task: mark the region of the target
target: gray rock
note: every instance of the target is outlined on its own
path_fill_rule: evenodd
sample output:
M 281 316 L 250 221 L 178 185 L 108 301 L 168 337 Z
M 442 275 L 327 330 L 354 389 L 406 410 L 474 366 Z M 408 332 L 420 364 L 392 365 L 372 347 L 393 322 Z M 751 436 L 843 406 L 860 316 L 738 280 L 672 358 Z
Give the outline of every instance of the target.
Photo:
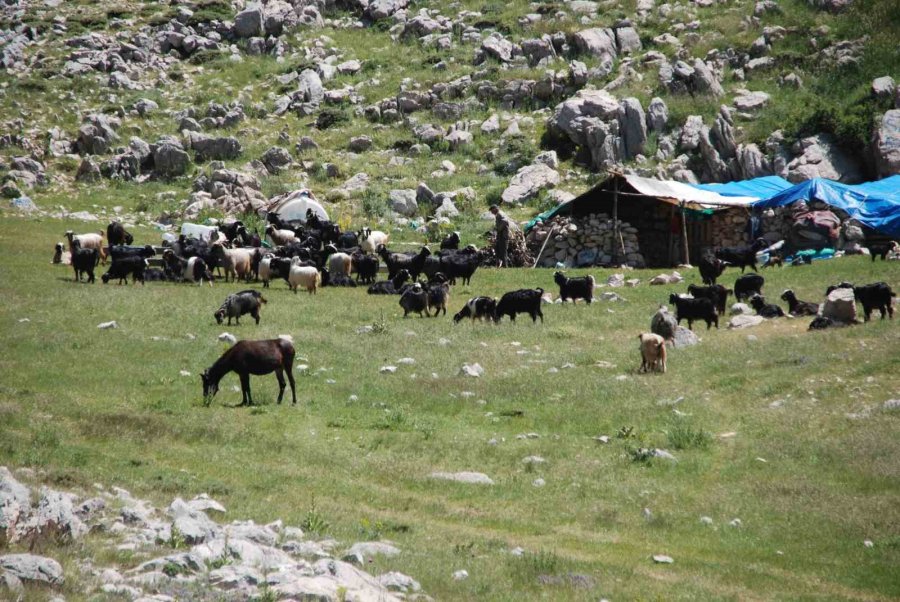
M 448 197 L 444 197 L 441 201 L 440 205 L 435 210 L 435 218 L 453 218 L 459 216 L 459 211 L 452 199 Z
M 488 55 L 502 62 L 509 62 L 512 60 L 513 44 L 498 33 L 494 33 L 485 38 L 480 48 Z
M 827 297 L 826 301 L 821 307 L 820 311 L 822 316 L 842 324 L 852 324 L 857 322 L 857 310 L 853 290 L 848 288 L 836 288 Z
M 40 499 L 32 514 L 24 524 L 17 525 L 16 530 L 17 539 L 29 539 L 33 541 L 37 539 L 46 538 L 56 541 L 70 541 L 80 538 L 88 532 L 88 528 L 75 513 L 73 505 L 73 495 L 42 487 Z
M 22 581 L 38 582 L 53 585 L 60 585 L 64 583 L 64 576 L 62 567 L 57 561 L 46 557 L 28 554 L 11 554 L 0 557 L 0 568 Z
M 465 471 L 456 473 L 440 472 L 434 472 L 429 475 L 433 479 L 454 481 L 462 483 L 488 485 L 493 485 L 495 482 L 486 475 L 482 473 Z
M 321 79 L 316 71 L 310 69 L 306 69 L 299 74 L 297 90 L 303 102 L 311 103 L 316 105 L 321 103 L 324 98 L 325 92 Z
M 240 142 L 234 137 L 211 137 L 201 134 L 190 132 L 189 135 L 190 146 L 195 152 L 198 161 L 215 160 L 227 160 L 237 158 L 240 154 L 242 150 Z
M 152 156 L 153 158 L 154 171 L 159 177 L 167 178 L 180 176 L 186 173 L 190 160 L 188 153 L 180 145 L 170 142 L 156 143 Z
M 730 315 L 752 315 L 753 311 L 751 307 L 744 303 L 734 303 L 730 308 Z
M 762 324 L 766 319 L 757 315 L 738 314 L 734 316 L 729 320 L 728 327 L 730 329 L 740 329 L 752 327 Z
M 371 19 L 375 21 L 388 18 L 393 15 L 398 11 L 405 9 L 408 5 L 408 0 L 372 0 L 368 5 L 366 11 Z
M 871 88 L 872 92 L 875 96 L 880 96 L 893 97 L 896 85 L 894 79 L 889 76 L 883 76 L 873 80 Z
M 853 0 L 808 0 L 809 4 L 819 9 L 834 13 L 840 13 L 847 9 L 851 4 Z
M 342 185 L 341 189 L 348 192 L 364 191 L 367 187 L 370 179 L 368 175 L 362 172 L 356 174 L 350 178 Z
M 30 503 L 31 495 L 28 487 L 18 481 L 12 474 L 6 466 L 0 466 L 0 507 L 9 503 L 15 503 L 21 508 L 26 509 L 30 508 Z
M 641 50 L 642 46 L 639 35 L 633 27 L 620 27 L 614 30 L 619 54 L 631 54 Z
M 679 142 L 680 147 L 685 150 L 696 150 L 700 145 L 701 132 L 704 126 L 703 125 L 702 117 L 697 115 L 689 115 L 683 127 Z
M 156 111 L 159 107 L 155 101 L 146 98 L 138 100 L 134 105 L 134 108 L 140 116 L 145 117 L 151 113 Z
M 626 154 L 625 158 L 630 159 L 642 153 L 647 139 L 646 117 L 639 100 L 633 97 L 622 100 L 619 118 L 619 131 L 624 141 Z
M 537 65 L 542 59 L 553 57 L 556 53 L 550 36 L 545 35 L 540 38 L 526 39 L 521 41 L 521 46 L 523 54 L 527 57 L 531 65 Z
M 435 200 L 435 194 L 424 182 L 420 182 L 417 186 L 416 193 L 416 199 L 417 203 L 429 205 L 433 204 Z
M 542 164 L 555 170 L 559 167 L 559 160 L 556 151 L 550 150 L 552 151 L 545 151 L 538 154 L 533 161 L 534 164 Z
M 658 97 L 654 97 L 648 106 L 647 119 L 647 124 L 650 130 L 661 134 L 665 129 L 668 123 L 668 108 L 664 101 Z
M 674 315 L 670 313 L 666 306 L 661 306 L 651 319 L 651 332 L 660 336 L 667 340 L 673 340 L 678 326 Z
M 743 179 L 750 179 L 774 174 L 771 163 L 764 155 L 756 144 L 741 144 L 736 151 L 736 156 L 740 177 Z
M 720 96 L 724 95 L 724 90 L 712 71 L 702 59 L 696 59 L 693 65 L 694 71 L 691 80 L 696 90 L 702 93 L 708 93 L 714 96 Z
M 277 174 L 286 169 L 292 164 L 292 160 L 288 150 L 278 146 L 269 148 L 260 159 L 267 171 L 271 174 Z
M 204 513 L 191 507 L 180 498 L 176 498 L 167 510 L 168 515 L 173 519 L 171 528 L 173 535 L 179 537 L 186 543 L 191 545 L 202 543 L 208 540 L 218 537 L 222 529 Z
M 787 164 L 784 177 L 793 183 L 798 183 L 816 177 L 837 180 L 844 183 L 853 183 L 861 181 L 862 173 L 858 159 L 840 148 L 830 136 L 822 134 L 817 136 L 802 139 L 799 144 L 802 153 Z
M 303 136 L 296 145 L 296 151 L 299 153 L 314 151 L 317 151 L 319 148 L 318 144 L 309 136 Z
M 416 191 L 411 189 L 394 189 L 389 192 L 389 201 L 391 204 L 391 209 L 395 212 L 406 217 L 414 217 L 418 211 L 418 205 L 416 197 Z
M 756 111 L 767 105 L 770 98 L 770 94 L 760 91 L 752 91 L 743 90 L 740 95 L 734 98 L 733 101 L 736 108 L 741 111 Z
M 229 538 L 237 540 L 241 539 L 267 546 L 274 546 L 278 538 L 278 534 L 269 525 L 260 525 L 251 520 L 249 521 L 235 521 L 232 523 L 224 526 L 225 535 Z
M 875 163 L 879 177 L 886 177 L 900 173 L 900 109 L 893 109 L 885 112 L 875 132 L 872 143 L 875 157 Z
M 509 186 L 501 193 L 501 198 L 504 203 L 521 203 L 536 196 L 540 191 L 555 187 L 559 182 L 559 173 L 543 164 L 537 164 L 522 167 L 511 180 Z
M 253 567 L 244 565 L 226 565 L 209 571 L 209 581 L 212 586 L 222 590 L 231 591 L 235 590 L 242 591 L 246 591 L 264 582 L 265 578 L 261 571 Z
M 682 348 L 695 345 L 700 342 L 699 337 L 694 332 L 687 328 L 679 326 L 677 326 L 675 332 L 674 341 L 673 343 L 675 348 Z
M 614 60 L 618 55 L 616 36 L 613 30 L 608 28 L 594 28 L 577 32 L 574 36 L 574 43 L 577 49 L 581 52 L 610 62 Z
M 4 594 L 10 596 L 10 600 L 14 600 L 17 602 L 24 600 L 25 594 L 25 588 L 20 579 L 12 573 L 3 571 L 4 572 L 0 572 L 0 594 Z
M 235 35 L 241 38 L 248 38 L 261 36 L 264 32 L 263 25 L 263 13 L 262 9 L 259 5 L 253 4 L 235 16 L 234 25 Z
M 381 575 L 377 578 L 380 584 L 389 590 L 404 593 L 413 593 L 421 590 L 421 585 L 414 579 L 402 573 L 392 571 Z
M 366 135 L 362 135 L 364 136 L 352 137 L 348 145 L 349 150 L 359 153 L 368 151 L 372 148 L 373 142 L 371 137 Z
M 393 557 L 399 555 L 401 550 L 390 542 L 374 541 L 372 542 L 358 542 L 352 545 L 350 549 L 345 553 L 350 554 L 359 554 L 366 558 L 370 558 L 377 555 L 388 557 Z
M 491 134 L 496 133 L 500 128 L 500 124 L 498 114 L 494 114 L 483 122 L 480 127 L 481 132 L 487 134 Z

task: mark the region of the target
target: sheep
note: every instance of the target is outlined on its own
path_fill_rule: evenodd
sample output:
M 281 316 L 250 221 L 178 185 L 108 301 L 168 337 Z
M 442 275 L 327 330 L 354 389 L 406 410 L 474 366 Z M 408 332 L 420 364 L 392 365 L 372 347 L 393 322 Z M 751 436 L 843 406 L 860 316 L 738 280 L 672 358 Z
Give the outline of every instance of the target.
M 688 328 L 692 330 L 692 325 L 694 320 L 701 320 L 705 321 L 709 330 L 714 323 L 718 330 L 718 315 L 715 307 L 712 301 L 706 298 L 697 299 L 682 297 L 673 293 L 670 297 L 668 302 L 676 307 L 676 323 L 680 325 L 680 322 L 684 319 L 688 321 Z
M 318 288 L 321 284 L 321 275 L 315 267 L 303 266 L 295 265 L 290 268 L 288 279 L 289 286 L 296 294 L 301 286 L 305 288 L 309 294 L 316 294 Z
M 107 241 L 110 246 L 119 245 L 131 245 L 133 242 L 133 237 L 131 233 L 127 232 L 122 224 L 117 221 L 112 221 L 107 227 Z
M 886 312 L 891 320 L 893 317 L 893 298 L 897 296 L 892 290 L 890 286 L 884 282 L 878 282 L 862 286 L 854 286 L 853 289 L 855 299 L 863 305 L 864 315 L 864 321 L 869 321 L 873 310 L 878 309 L 881 315 L 881 319 L 884 319 Z
M 776 304 L 767 304 L 764 297 L 758 294 L 751 297 L 750 304 L 759 316 L 770 319 L 785 316 L 783 309 Z
M 295 242 L 297 238 L 296 234 L 293 230 L 281 229 L 277 229 L 272 224 L 268 224 L 265 229 L 265 233 L 272 241 L 276 246 L 280 246 Z
M 61 242 L 57 242 L 54 247 L 54 254 L 51 263 L 54 264 L 71 264 L 71 253 L 65 250 L 65 245 Z
M 417 254 L 411 257 L 400 253 L 391 253 L 383 244 L 377 248 L 377 254 L 383 259 L 388 271 L 388 277 L 391 278 L 401 269 L 406 269 L 410 274 L 413 279 L 417 279 L 419 275 L 423 270 L 426 259 L 431 253 L 427 246 L 423 246 Z
M 533 322 L 537 321 L 538 316 L 543 324 L 544 319 L 541 309 L 542 296 L 545 291 L 541 288 L 535 289 L 521 289 L 505 293 L 496 306 L 494 320 L 499 323 L 504 315 L 508 315 L 514 323 L 517 313 L 528 313 L 532 318 Z
M 578 298 L 583 298 L 588 304 L 592 303 L 595 284 L 595 280 L 593 276 L 589 275 L 584 277 L 572 278 L 568 278 L 562 272 L 558 271 L 554 275 L 554 280 L 560 288 L 560 298 L 564 301 L 571 298 L 574 304 Z
M 737 247 L 733 248 L 729 247 L 722 248 L 715 250 L 715 257 L 723 261 L 728 265 L 741 268 L 742 275 L 744 273 L 745 267 L 749 266 L 755 272 L 757 272 L 756 263 L 756 253 L 770 246 L 765 239 L 759 238 L 749 246 Z
M 333 287 L 356 287 L 357 283 L 347 275 L 342 272 L 339 272 L 332 274 L 329 269 L 325 268 L 321 269 L 322 277 L 322 287 L 332 286 Z
M 374 283 L 376 279 L 379 266 L 379 261 L 377 256 L 364 254 L 361 252 L 356 252 L 351 255 L 351 270 L 356 272 L 356 276 L 357 282 L 370 283 Z
M 217 264 L 221 266 L 225 272 L 225 282 L 227 282 L 230 274 L 234 282 L 237 277 L 247 280 L 250 276 L 251 270 L 252 259 L 250 250 L 241 248 L 237 249 L 226 249 L 222 243 L 216 242 L 211 247 L 211 254 Z
M 460 234 L 458 231 L 454 231 L 442 239 L 440 246 L 440 250 L 450 249 L 454 250 L 459 249 L 460 239 Z
M 652 333 L 642 333 L 638 335 L 642 360 L 639 372 L 659 371 L 665 373 L 667 368 L 666 363 L 666 342 L 663 337 Z
M 876 257 L 880 256 L 882 260 L 886 260 L 889 254 L 894 255 L 900 252 L 900 244 L 894 240 L 882 243 L 875 243 L 867 245 L 866 247 L 869 251 L 872 261 L 875 262 Z
M 427 308 L 426 313 L 429 313 L 431 309 L 434 309 L 434 317 L 438 316 L 439 311 L 443 310 L 443 314 L 446 316 L 447 311 L 446 307 L 449 300 L 450 285 L 447 282 L 435 285 L 429 285 L 427 289 Z
M 410 278 L 409 272 L 403 268 L 392 278 L 386 281 L 381 281 L 373 283 L 367 290 L 367 294 L 400 294 L 400 289 Z
M 220 307 L 214 314 L 217 324 L 222 324 L 223 320 L 227 317 L 229 327 L 231 323 L 233 317 L 238 326 L 240 316 L 248 313 L 255 319 L 257 326 L 260 321 L 259 311 L 261 304 L 268 303 L 259 291 L 251 289 L 228 295 L 223 303 Z
M 81 277 L 82 273 L 86 274 L 88 278 L 87 283 L 95 283 L 94 269 L 98 262 L 99 252 L 96 248 L 82 249 L 76 243 L 74 252 L 71 256 L 71 263 L 73 267 L 76 282 L 81 282 Z
M 427 313 L 428 299 L 428 294 L 420 283 L 415 283 L 400 296 L 399 303 L 404 311 L 404 318 L 408 317 L 408 313 L 418 313 L 420 317 L 423 317 L 423 311 Z
M 755 294 L 760 294 L 765 281 L 763 277 L 757 274 L 746 274 L 736 279 L 733 289 L 736 300 L 740 301 Z
M 143 287 L 144 283 L 144 271 L 149 265 L 147 259 L 137 256 L 128 256 L 112 261 L 107 272 L 100 277 L 105 285 L 110 279 L 115 278 L 119 279 L 119 284 L 128 283 L 127 278 L 129 275 L 133 275 L 133 283 L 140 281 Z
M 698 265 L 702 280 L 705 285 L 715 285 L 717 279 L 723 272 L 726 266 L 725 262 L 710 255 L 705 255 L 701 257 Z
M 787 289 L 781 294 L 781 299 L 787 302 L 789 306 L 789 313 L 794 316 L 798 317 L 803 316 L 814 316 L 818 314 L 819 308 L 818 304 L 798 300 L 795 294 L 791 289 Z
M 363 252 L 371 254 L 376 252 L 378 248 L 387 244 L 390 235 L 380 231 L 373 231 L 365 227 L 359 234 L 360 246 Z
M 465 318 L 470 318 L 474 324 L 475 319 L 482 320 L 493 320 L 496 311 L 497 299 L 485 296 L 477 296 L 469 299 L 460 311 L 453 316 L 454 323 L 458 323 Z
M 480 262 L 479 258 L 473 255 L 471 256 L 460 253 L 455 255 L 442 257 L 440 261 L 440 271 L 444 272 L 450 279 L 450 283 L 455 285 L 457 278 L 461 279 L 463 285 L 469 285 L 472 276 L 479 266 Z
M 337 252 L 337 248 L 334 245 L 330 244 L 325 247 L 325 252 L 329 253 L 327 257 L 327 267 L 330 272 L 335 275 L 339 273 L 343 274 L 349 278 L 352 268 L 352 258 L 349 254 L 341 252 Z
M 722 285 L 714 285 L 701 287 L 693 284 L 688 286 L 688 293 L 695 298 L 707 298 L 713 301 L 719 315 L 724 315 L 726 310 L 728 295 L 733 292 Z
M 82 249 L 94 248 L 98 249 L 101 263 L 106 263 L 107 253 L 103 243 L 105 233 L 101 232 L 76 235 L 73 231 L 69 230 L 65 234 L 69 244 L 69 250 L 70 254 L 74 254 L 74 249 L 75 241 L 78 241 Z

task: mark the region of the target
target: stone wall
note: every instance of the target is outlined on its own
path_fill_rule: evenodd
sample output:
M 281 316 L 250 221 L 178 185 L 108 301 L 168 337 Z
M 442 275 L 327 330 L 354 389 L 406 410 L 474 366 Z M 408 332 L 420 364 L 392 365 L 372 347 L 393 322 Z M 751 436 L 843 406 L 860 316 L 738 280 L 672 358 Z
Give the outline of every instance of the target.
M 556 228 L 537 264 L 543 267 L 552 267 L 560 262 L 571 268 L 581 265 L 609 265 L 613 263 L 614 245 L 614 223 L 606 213 L 592 213 L 581 217 L 556 216 L 547 222 L 535 226 L 528 234 L 526 240 L 530 252 L 536 257 L 555 224 Z M 620 220 L 619 225 L 622 237 L 618 252 L 621 256 L 621 244 L 624 243 L 625 257 L 619 257 L 619 261 L 634 267 L 645 267 L 645 260 L 640 251 L 638 240 L 638 230 L 629 223 Z

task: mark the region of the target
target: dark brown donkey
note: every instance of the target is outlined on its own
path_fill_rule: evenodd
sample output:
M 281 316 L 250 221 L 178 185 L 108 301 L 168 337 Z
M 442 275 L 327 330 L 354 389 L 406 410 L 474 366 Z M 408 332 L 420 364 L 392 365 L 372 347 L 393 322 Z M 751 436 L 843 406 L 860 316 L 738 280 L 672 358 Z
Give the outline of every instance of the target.
M 208 403 L 217 392 L 220 379 L 233 370 L 240 376 L 242 395 L 242 405 L 252 405 L 250 385 L 250 375 L 263 375 L 275 372 L 279 385 L 278 403 L 281 403 L 285 388 L 284 372 L 286 372 L 292 395 L 292 403 L 296 405 L 295 385 L 292 369 L 295 351 L 292 343 L 286 339 L 279 338 L 270 340 L 243 340 L 238 342 L 224 353 L 212 366 L 201 374 L 204 399 Z

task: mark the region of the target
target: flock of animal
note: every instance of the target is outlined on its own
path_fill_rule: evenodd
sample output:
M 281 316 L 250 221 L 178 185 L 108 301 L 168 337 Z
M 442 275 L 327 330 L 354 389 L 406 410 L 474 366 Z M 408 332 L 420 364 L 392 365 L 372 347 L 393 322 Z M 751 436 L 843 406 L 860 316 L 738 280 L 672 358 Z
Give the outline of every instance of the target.
M 363 283 L 371 295 L 397 295 L 404 315 L 446 316 L 452 284 L 468 284 L 481 262 L 481 254 L 473 245 L 460 249 L 460 236 L 455 232 L 446 237 L 435 254 L 426 245 L 413 252 L 393 252 L 387 249 L 388 234 L 378 231 L 342 232 L 339 226 L 309 212 L 304 226 L 295 227 L 276 221 L 265 228 L 265 241 L 238 221 L 214 230 L 210 240 L 180 237 L 163 248 L 160 269 L 149 265 L 157 250 L 152 245 L 132 246 L 133 238 L 118 221 L 108 224 L 105 247 L 103 233 L 75 234 L 69 230 L 66 235 L 76 281 L 94 282 L 94 267 L 110 258 L 110 266 L 100 279 L 106 284 L 111 278 L 126 283 L 129 276 L 143 284 L 147 280 L 183 281 L 212 286 L 214 269 L 222 271 L 225 282 L 258 280 L 266 290 L 273 280 L 282 279 L 295 294 L 301 288 L 315 295 L 319 287 L 355 287 Z M 657 328 L 655 319 L 650 332 L 638 334 L 641 356 L 640 371 L 666 371 L 666 345 L 684 319 L 692 330 L 694 321 L 704 321 L 709 330 L 726 311 L 728 295 L 748 301 L 757 314 L 768 319 L 786 315 L 779 305 L 766 302 L 761 290 L 766 280 L 757 271 L 757 253 L 769 245 L 761 239 L 746 247 L 717 249 L 702 256 L 698 266 L 704 285 L 688 285 L 687 295 L 671 294 L 668 301 L 675 308 L 674 327 Z M 279 404 L 285 388 L 283 372 L 287 373 L 294 403 L 296 399 L 290 367 L 294 353 L 291 343 L 282 339 L 266 341 L 239 341 L 202 375 L 205 396 L 213 396 L 223 375 L 233 370 L 240 375 L 244 404 L 252 403 L 248 375 L 276 372 L 280 387 Z M 453 317 L 455 324 L 465 319 L 498 322 L 506 315 L 513 322 L 520 313 L 542 321 L 543 288 L 510 290 L 499 298 L 480 296 L 470 298 Z M 229 295 L 213 315 L 219 325 L 248 314 L 259 324 L 261 306 L 268 302 L 259 290 L 248 289 Z M 828 288 L 852 288 L 855 299 L 862 304 L 866 322 L 875 309 L 892 318 L 894 293 L 886 282 L 860 286 L 844 283 Z M 595 279 L 591 275 L 573 278 L 557 271 L 554 276 L 561 300 L 593 302 Z M 819 313 L 819 304 L 799 300 L 791 289 L 781 294 L 792 316 L 817 316 L 810 329 L 832 326 Z M 716 282 L 727 266 L 742 268 L 731 290 Z M 65 245 L 57 242 L 53 263 L 64 263 Z M 381 262 L 386 267 L 386 280 L 376 281 Z M 743 274 L 746 267 L 752 268 L 753 274 Z

